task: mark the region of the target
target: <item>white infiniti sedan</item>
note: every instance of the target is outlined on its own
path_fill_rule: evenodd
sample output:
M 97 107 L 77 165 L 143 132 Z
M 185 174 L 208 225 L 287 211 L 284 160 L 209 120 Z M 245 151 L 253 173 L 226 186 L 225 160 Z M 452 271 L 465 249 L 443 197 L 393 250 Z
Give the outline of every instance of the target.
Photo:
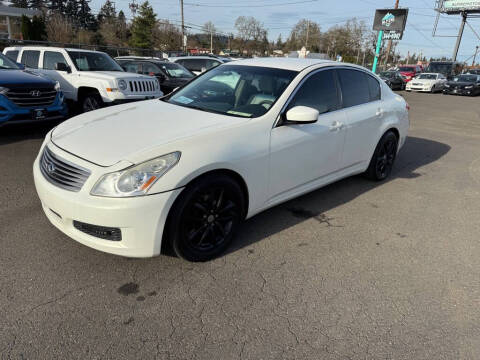
M 417 77 L 413 78 L 410 82 L 407 83 L 406 87 L 406 91 L 410 91 L 429 92 L 433 93 L 436 92 L 441 92 L 444 88 L 446 81 L 447 83 L 447 78 L 443 74 L 439 73 L 420 73 Z
M 160 254 L 163 242 L 167 242 L 178 256 L 191 261 L 205 261 L 219 255 L 229 246 L 242 221 L 268 208 L 343 178 L 361 173 L 378 182 L 389 177 L 397 153 L 405 141 L 409 127 L 408 104 L 375 75 L 359 66 L 311 59 L 265 59 L 238 61 L 216 67 L 164 98 L 110 107 L 80 115 L 64 122 L 47 134 L 33 167 L 36 188 L 45 213 L 53 225 L 80 243 L 105 252 L 131 257 L 150 257 Z

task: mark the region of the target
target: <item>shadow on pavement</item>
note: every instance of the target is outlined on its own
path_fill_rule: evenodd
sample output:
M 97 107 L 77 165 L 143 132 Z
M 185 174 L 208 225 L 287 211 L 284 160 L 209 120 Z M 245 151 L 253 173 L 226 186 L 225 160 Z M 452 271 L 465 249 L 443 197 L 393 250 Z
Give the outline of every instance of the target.
M 227 252 L 234 252 L 300 223 L 312 217 L 328 226 L 335 226 L 325 214 L 330 210 L 348 202 L 365 193 L 386 183 L 384 182 L 373 182 L 361 176 L 354 176 L 343 180 L 284 203 L 257 215 L 247 221 L 234 242 Z M 448 153 L 451 147 L 442 143 L 426 139 L 414 137 L 409 137 L 398 155 L 393 171 L 387 182 L 399 178 L 412 179 L 422 175 L 416 171 L 421 167 L 436 161 Z
M 6 124 L 0 127 L 0 146 L 21 141 L 35 139 L 43 139 L 48 132 L 64 120 L 53 120 L 51 121 L 45 121 L 40 123 L 10 124 Z

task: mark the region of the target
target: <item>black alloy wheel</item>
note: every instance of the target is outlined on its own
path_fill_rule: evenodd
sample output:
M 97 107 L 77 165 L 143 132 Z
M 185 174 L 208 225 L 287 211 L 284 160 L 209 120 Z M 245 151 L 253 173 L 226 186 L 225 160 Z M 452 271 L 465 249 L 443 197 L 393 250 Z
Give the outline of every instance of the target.
M 83 97 L 81 105 L 82 106 L 82 110 L 83 112 L 87 112 L 99 109 L 103 106 L 103 102 L 99 94 L 91 93 L 89 93 Z
M 366 172 L 367 177 L 373 180 L 377 181 L 381 181 L 386 179 L 390 174 L 392 170 L 394 162 L 396 158 L 398 144 L 398 140 L 395 134 L 391 130 L 382 137 L 378 144 L 370 163 L 369 167 Z
M 187 187 L 181 194 L 173 206 L 167 226 L 169 240 L 176 255 L 190 261 L 206 261 L 214 258 L 225 251 L 232 241 L 244 217 L 244 200 L 241 187 L 231 178 L 224 175 L 215 175 L 202 178 Z

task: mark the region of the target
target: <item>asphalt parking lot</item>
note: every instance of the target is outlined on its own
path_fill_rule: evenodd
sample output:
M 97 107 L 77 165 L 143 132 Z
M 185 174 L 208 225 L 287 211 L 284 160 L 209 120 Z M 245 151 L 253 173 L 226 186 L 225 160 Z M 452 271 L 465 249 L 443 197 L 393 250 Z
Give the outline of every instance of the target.
M 234 245 L 226 255 L 212 262 L 193 264 L 168 256 L 146 259 L 129 259 L 101 253 L 78 244 L 49 224 L 41 209 L 33 184 L 31 167 L 44 134 L 55 124 L 0 128 L 0 359 L 422 359 L 476 359 L 480 354 L 480 98 L 403 93 L 411 107 L 411 133 L 406 145 L 399 155 L 392 177 L 388 182 L 377 184 L 359 177 L 350 178 L 274 208 L 249 220 Z

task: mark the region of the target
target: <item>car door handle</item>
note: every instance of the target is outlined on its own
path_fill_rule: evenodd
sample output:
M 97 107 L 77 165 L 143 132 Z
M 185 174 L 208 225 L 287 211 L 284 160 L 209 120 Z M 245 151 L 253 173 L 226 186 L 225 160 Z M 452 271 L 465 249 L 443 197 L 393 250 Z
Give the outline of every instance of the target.
M 378 117 L 382 117 L 384 113 L 384 110 L 379 108 L 378 110 L 377 108 L 376 115 Z
M 338 121 L 334 121 L 330 127 L 330 131 L 332 132 L 340 130 L 344 127 L 344 124 Z

